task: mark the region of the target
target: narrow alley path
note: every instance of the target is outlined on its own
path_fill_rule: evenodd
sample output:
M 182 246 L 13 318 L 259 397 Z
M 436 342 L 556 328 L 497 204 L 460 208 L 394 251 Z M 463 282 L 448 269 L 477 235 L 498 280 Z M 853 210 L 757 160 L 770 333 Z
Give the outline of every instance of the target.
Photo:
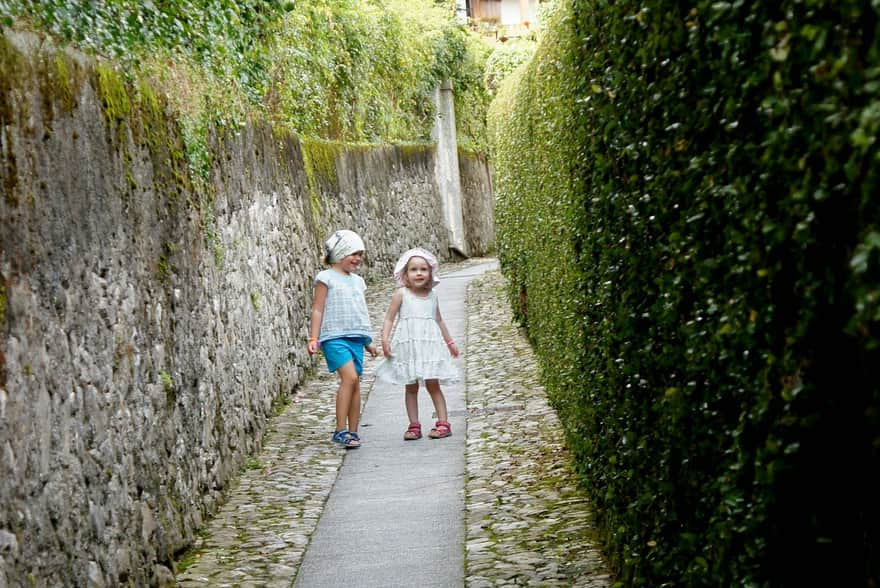
M 604 588 L 612 584 L 596 546 L 589 504 L 576 488 L 558 422 L 537 380 L 537 369 L 527 342 L 512 324 L 496 260 L 483 259 L 443 265 L 439 290 L 442 313 L 464 356 L 458 360 L 463 378 L 460 385 L 444 386 L 454 436 L 440 440 L 402 441 L 406 421 L 402 390 L 372 380 L 378 359 L 365 359 L 362 449 L 348 451 L 328 442 L 333 422 L 334 377 L 321 368 L 271 424 L 262 453 L 249 462 L 218 515 L 209 523 L 177 575 L 178 586 L 397 587 L 578 586 Z M 378 334 L 393 285 L 369 288 L 367 295 L 374 328 Z M 419 401 L 422 424 L 429 427 L 435 417 L 426 392 Z
M 363 380 L 371 389 L 363 414 L 361 430 L 364 446 L 347 456 L 297 577 L 296 588 L 330 588 L 345 586 L 377 588 L 414 585 L 441 588 L 462 587 L 464 580 L 464 520 L 465 462 L 465 372 L 462 358 L 456 360 L 461 382 L 443 385 L 453 436 L 440 440 L 429 439 L 426 435 L 436 418 L 430 398 L 423 387 L 419 396 L 419 413 L 425 436 L 418 441 L 406 442 L 401 438 L 408 424 L 403 402 L 403 387 L 385 383 L 368 376 Z M 445 271 L 436 289 L 443 317 L 451 335 L 466 357 L 466 295 L 468 282 L 498 264 L 489 262 L 452 272 Z M 376 321 L 376 330 L 381 329 L 381 321 Z

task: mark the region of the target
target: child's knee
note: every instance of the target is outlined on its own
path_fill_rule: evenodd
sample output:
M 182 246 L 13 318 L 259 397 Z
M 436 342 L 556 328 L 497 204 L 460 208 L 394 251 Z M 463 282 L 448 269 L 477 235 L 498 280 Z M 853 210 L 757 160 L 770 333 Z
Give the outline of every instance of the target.
M 359 376 L 351 361 L 340 368 L 338 372 L 341 378 L 349 380 L 355 380 L 359 378 Z

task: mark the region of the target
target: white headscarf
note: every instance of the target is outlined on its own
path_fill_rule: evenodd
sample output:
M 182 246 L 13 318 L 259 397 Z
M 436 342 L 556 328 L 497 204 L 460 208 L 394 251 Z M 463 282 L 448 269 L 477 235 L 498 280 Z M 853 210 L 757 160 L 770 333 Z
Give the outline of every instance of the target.
M 439 272 L 439 262 L 435 256 L 423 248 L 417 247 L 407 251 L 400 257 L 395 266 L 393 275 L 396 283 L 399 287 L 404 286 L 403 277 L 404 279 L 404 271 L 409 260 L 414 257 L 419 257 L 425 259 L 431 269 L 432 277 L 432 287 L 436 287 L 440 281 L 438 276 Z
M 364 242 L 358 234 L 349 230 L 338 230 L 326 240 L 324 244 L 325 250 L 325 262 L 330 264 L 335 263 L 356 252 L 365 250 Z

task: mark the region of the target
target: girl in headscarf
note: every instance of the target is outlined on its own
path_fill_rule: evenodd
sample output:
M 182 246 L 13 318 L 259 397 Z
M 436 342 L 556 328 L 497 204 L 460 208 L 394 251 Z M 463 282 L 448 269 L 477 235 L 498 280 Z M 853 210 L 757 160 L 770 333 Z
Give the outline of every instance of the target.
M 358 432 L 361 407 L 360 390 L 360 378 L 363 368 L 363 353 L 365 348 L 374 358 L 379 354 L 372 344 L 372 331 L 364 294 L 366 287 L 364 279 L 354 273 L 362 265 L 365 247 L 363 241 L 355 232 L 348 230 L 338 230 L 325 241 L 325 262 L 331 266 L 316 275 L 307 352 L 311 355 L 322 349 L 330 373 L 335 372 L 339 375 L 339 386 L 336 396 L 336 426 L 331 440 L 348 448 L 358 448 L 361 442 Z
M 404 253 L 395 266 L 394 277 L 399 288 L 394 292 L 384 320 L 382 332 L 382 346 L 385 359 L 376 369 L 376 378 L 405 386 L 405 405 L 410 424 L 404 434 L 404 440 L 415 440 L 422 437 L 418 413 L 418 393 L 420 382 L 424 383 L 433 403 L 438 419 L 428 435 L 431 439 L 451 436 L 451 426 L 448 419 L 446 402 L 439 383 L 458 380 L 458 371 L 451 360 L 460 354 L 442 318 L 434 288 L 438 283 L 439 264 L 435 256 L 423 248 L 415 248 Z M 391 334 L 396 318 L 397 322 L 392 340 Z

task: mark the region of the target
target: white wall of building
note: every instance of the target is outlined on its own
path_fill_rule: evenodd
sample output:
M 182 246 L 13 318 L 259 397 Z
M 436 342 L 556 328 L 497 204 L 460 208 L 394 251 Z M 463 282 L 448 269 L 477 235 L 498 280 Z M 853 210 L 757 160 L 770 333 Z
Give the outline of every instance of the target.
M 522 25 L 524 20 L 528 20 L 531 24 L 535 22 L 535 17 L 538 0 L 502 0 L 501 5 L 501 24 L 509 26 L 512 25 Z M 525 7 L 526 18 L 523 18 L 523 13 Z

